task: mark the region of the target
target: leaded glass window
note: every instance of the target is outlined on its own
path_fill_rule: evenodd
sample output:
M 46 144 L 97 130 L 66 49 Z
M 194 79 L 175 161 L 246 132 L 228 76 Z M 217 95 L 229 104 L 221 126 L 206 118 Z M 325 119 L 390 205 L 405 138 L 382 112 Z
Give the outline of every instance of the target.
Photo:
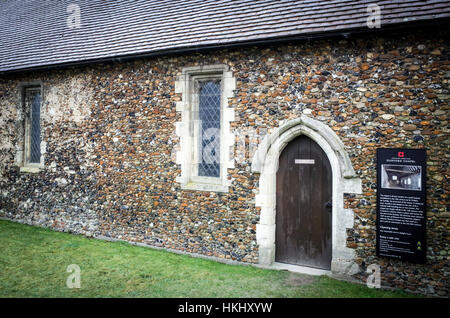
M 177 112 L 181 112 L 181 121 L 176 122 L 176 134 L 180 137 L 179 150 L 176 154 L 176 162 L 181 165 L 181 174 L 176 177 L 176 182 L 180 183 L 181 189 L 188 190 L 218 192 L 227 192 L 231 181 L 228 176 L 228 169 L 234 167 L 234 161 L 228 152 L 234 144 L 235 139 L 231 131 L 230 121 L 234 121 L 234 110 L 231 106 L 230 98 L 235 97 L 236 81 L 228 65 L 218 64 L 216 65 L 205 65 L 189 66 L 182 69 L 182 73 L 175 82 L 175 92 L 181 95 L 181 100 L 176 103 Z
M 215 177 L 220 177 L 220 130 L 221 108 L 221 81 L 219 80 L 198 81 L 198 100 L 199 122 L 199 153 L 198 176 Z
M 40 163 L 41 153 L 40 145 L 41 141 L 40 112 L 41 114 L 41 94 L 39 88 L 30 88 L 25 90 L 25 100 L 26 114 L 27 116 L 26 121 L 27 139 L 25 144 L 27 161 L 29 163 Z

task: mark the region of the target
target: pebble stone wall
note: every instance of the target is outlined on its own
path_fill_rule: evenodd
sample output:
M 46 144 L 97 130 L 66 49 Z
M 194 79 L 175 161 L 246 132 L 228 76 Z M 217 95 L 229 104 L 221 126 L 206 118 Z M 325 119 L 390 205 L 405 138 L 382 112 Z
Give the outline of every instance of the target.
M 260 212 L 253 202 L 258 189 L 258 175 L 251 172 L 251 154 L 235 149 L 235 169 L 228 169 L 228 177 L 232 182 L 228 193 L 181 190 L 175 179 L 180 173 L 180 166 L 175 165 L 175 153 L 180 148 L 174 125 L 180 119 L 174 105 L 182 97 L 175 93 L 174 84 L 184 66 L 227 64 L 236 79 L 235 97 L 229 99 L 229 107 L 235 108 L 236 120 L 230 124 L 238 139 L 243 128 L 264 132 L 279 126 L 281 122 L 305 114 L 330 126 L 344 143 L 356 173 L 362 179 L 363 195 L 345 195 L 345 207 L 355 211 L 355 226 L 348 230 L 347 246 L 356 250 L 360 272 L 354 277 L 365 282 L 367 265 L 380 264 L 383 285 L 443 297 L 449 297 L 450 260 L 448 195 L 449 191 L 449 141 L 448 128 L 450 71 L 448 35 L 444 30 L 431 34 L 412 32 L 383 36 L 324 40 L 265 47 L 257 47 L 145 59 L 129 62 L 6 75 L 0 76 L 0 216 L 26 223 L 89 236 L 103 236 L 251 263 L 259 262 L 255 231 Z M 375 257 L 376 179 L 375 150 L 381 147 L 427 148 L 427 167 L 428 241 L 427 264 L 419 265 Z M 45 168 L 38 173 L 22 173 L 15 162 L 18 134 L 19 83 L 39 79 L 43 84 L 42 136 L 45 142 Z

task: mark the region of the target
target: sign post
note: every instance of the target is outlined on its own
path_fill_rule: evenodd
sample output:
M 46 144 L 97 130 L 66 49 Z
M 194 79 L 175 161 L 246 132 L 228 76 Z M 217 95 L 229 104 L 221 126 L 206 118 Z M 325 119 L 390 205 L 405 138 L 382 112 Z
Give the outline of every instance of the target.
M 377 149 L 377 256 L 394 258 L 415 263 L 424 263 L 426 254 L 426 151 L 422 149 Z

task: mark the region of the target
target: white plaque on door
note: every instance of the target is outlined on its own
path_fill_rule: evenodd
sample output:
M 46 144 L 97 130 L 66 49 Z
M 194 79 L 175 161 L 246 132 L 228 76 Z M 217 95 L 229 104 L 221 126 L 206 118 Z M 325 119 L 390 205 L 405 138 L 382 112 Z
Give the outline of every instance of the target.
M 295 164 L 315 164 L 315 160 L 313 159 L 295 159 Z

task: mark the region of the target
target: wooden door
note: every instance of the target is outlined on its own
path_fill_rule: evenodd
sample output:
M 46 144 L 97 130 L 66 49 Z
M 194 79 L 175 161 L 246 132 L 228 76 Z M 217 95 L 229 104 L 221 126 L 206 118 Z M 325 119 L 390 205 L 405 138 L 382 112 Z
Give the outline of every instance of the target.
M 279 262 L 326 269 L 331 269 L 332 237 L 332 172 L 328 158 L 318 144 L 308 137 L 302 135 L 291 141 L 285 148 L 279 157 L 279 167 L 277 173 L 276 218 L 276 247 L 275 260 Z

